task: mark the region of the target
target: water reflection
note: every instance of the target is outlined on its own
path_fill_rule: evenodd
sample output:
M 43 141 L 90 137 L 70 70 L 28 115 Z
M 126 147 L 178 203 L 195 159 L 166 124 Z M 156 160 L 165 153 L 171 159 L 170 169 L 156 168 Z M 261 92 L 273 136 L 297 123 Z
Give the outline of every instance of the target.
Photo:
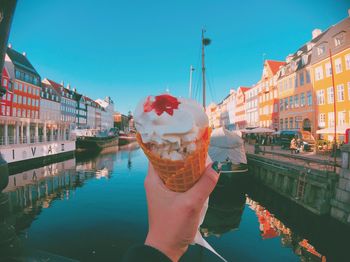
M 0 261 L 28 259 L 28 252 L 37 249 L 85 261 L 104 261 L 120 259 L 128 247 L 136 243 L 142 243 L 147 232 L 147 214 L 143 182 L 147 169 L 147 160 L 134 143 L 120 149 L 112 148 L 103 151 L 98 155 L 77 155 L 76 158 L 23 172 L 10 176 L 8 185 L 0 197 Z M 238 176 L 230 177 L 221 176 L 218 184 L 210 198 L 208 210 L 201 231 L 211 245 L 229 261 L 327 261 L 346 261 L 350 233 L 342 227 L 336 227 L 324 219 L 311 214 L 255 182 Z M 196 246 L 191 248 L 181 261 L 221 261 L 212 254 Z M 53 254 L 47 254 L 45 259 L 51 259 Z
M 261 237 L 264 239 L 268 239 L 278 237 L 280 237 L 283 248 L 284 247 L 292 248 L 295 254 L 296 254 L 302 258 L 302 261 L 326 261 L 326 257 L 318 252 L 316 251 L 315 247 L 311 245 L 307 239 L 301 237 L 296 234 L 293 234 L 291 229 L 286 226 L 263 206 L 257 202 L 248 197 L 246 202 L 250 209 L 252 209 L 256 213 L 260 226 Z
M 207 212 L 201 228 L 202 234 L 206 237 L 213 235 L 218 237 L 227 232 L 238 229 L 245 205 L 245 194 L 246 178 L 241 176 L 239 177 L 228 177 L 221 175 L 218 185 L 213 192 L 210 198 Z
M 69 200 L 71 195 L 77 187 L 82 187 L 85 181 L 94 177 L 98 179 L 103 178 L 108 178 L 111 171 L 116 160 L 116 153 L 119 148 L 111 148 L 101 152 L 97 157 L 94 155 L 80 157 L 80 162 L 76 163 L 76 159 L 70 159 L 65 161 L 26 171 L 10 176 L 8 185 L 0 195 L 0 261 L 21 258 L 25 252 L 26 256 L 28 251 L 24 250 L 18 235 L 25 229 L 30 227 L 32 222 L 39 216 L 43 209 L 49 208 L 54 200 Z

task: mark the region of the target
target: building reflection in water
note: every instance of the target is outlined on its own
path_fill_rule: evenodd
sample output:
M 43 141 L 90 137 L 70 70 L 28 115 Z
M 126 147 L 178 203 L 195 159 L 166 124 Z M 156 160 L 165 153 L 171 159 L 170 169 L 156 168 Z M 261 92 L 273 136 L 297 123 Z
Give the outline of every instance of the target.
M 53 200 L 69 200 L 70 196 L 77 187 L 81 187 L 88 178 L 108 178 L 113 168 L 114 163 L 116 159 L 117 148 L 113 148 L 100 152 L 99 156 L 89 156 L 76 163 L 76 159 L 72 159 L 38 168 L 26 171 L 10 176 L 8 185 L 0 194 L 0 261 L 6 261 L 14 259 L 21 259 L 27 251 L 23 249 L 21 242 L 18 236 L 27 228 L 29 228 L 31 224 L 41 212 L 43 208 L 49 208 Z
M 267 239 L 271 238 L 280 237 L 281 239 L 282 246 L 292 248 L 295 254 L 296 254 L 302 258 L 302 261 L 326 261 L 326 257 L 316 251 L 315 247 L 308 243 L 308 240 L 300 237 L 292 232 L 290 228 L 287 227 L 264 207 L 257 202 L 248 197 L 246 199 L 246 204 L 256 213 L 260 225 L 259 227 L 262 239 Z

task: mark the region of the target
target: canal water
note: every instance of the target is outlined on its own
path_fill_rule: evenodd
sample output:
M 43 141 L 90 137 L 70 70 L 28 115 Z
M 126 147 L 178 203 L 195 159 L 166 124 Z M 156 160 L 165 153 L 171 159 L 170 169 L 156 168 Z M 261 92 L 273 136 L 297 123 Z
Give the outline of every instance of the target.
M 147 167 L 147 160 L 143 153 L 134 143 L 119 149 L 111 148 L 103 151 L 98 155 L 81 155 L 76 158 L 11 175 L 7 186 L 0 196 L 0 261 L 68 261 L 72 260 L 87 261 L 120 261 L 123 255 L 131 245 L 143 242 L 147 233 L 147 209 L 143 184 Z M 327 218 L 316 217 L 253 181 L 230 180 L 226 178 L 220 178 L 220 182 L 211 197 L 207 214 L 201 229 L 208 242 L 228 261 L 346 261 L 349 245 L 349 230 Z M 221 261 L 215 255 L 198 246 L 192 246 L 180 261 Z

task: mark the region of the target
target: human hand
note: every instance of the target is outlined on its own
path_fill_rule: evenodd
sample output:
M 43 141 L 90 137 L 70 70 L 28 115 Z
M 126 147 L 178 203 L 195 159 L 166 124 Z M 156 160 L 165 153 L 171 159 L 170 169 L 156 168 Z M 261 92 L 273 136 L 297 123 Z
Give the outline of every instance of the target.
M 188 248 L 193 241 L 199 226 L 200 214 L 206 200 L 216 185 L 220 175 L 214 171 L 209 164 L 201 178 L 192 188 L 185 192 L 181 193 L 174 192 L 167 189 L 159 177 L 151 164 L 149 164 L 148 174 L 145 180 L 145 185 L 148 208 L 149 230 L 145 243 L 147 245 L 154 247 L 169 257 L 173 261 L 178 261 Z

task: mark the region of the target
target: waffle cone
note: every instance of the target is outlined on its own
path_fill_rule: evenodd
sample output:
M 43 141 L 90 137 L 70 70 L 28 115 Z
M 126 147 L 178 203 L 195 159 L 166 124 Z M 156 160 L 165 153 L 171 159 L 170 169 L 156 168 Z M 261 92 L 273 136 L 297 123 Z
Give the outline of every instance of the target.
M 149 148 L 147 144 L 142 142 L 141 134 L 137 133 L 136 137 L 138 142 L 149 160 L 156 171 L 167 188 L 173 191 L 178 192 L 184 192 L 191 188 L 199 179 L 203 173 L 206 167 L 205 165 L 206 163 L 207 154 L 210 141 L 210 137 L 211 129 L 207 128 L 202 137 L 200 143 L 197 144 L 197 149 L 189 155 L 183 160 L 171 160 L 162 158 L 152 152 Z

